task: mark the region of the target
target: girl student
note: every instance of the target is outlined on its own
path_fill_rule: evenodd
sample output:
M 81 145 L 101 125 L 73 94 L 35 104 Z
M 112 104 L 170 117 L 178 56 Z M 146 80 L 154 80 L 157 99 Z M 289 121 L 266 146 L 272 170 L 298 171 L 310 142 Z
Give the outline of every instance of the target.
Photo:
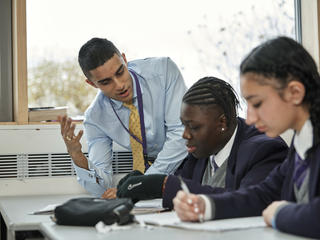
M 256 185 L 235 191 L 221 194 L 199 195 L 187 194 L 180 190 L 174 200 L 174 207 L 179 217 L 185 221 L 198 221 L 200 216 L 204 215 L 206 220 L 253 216 L 262 215 L 267 225 L 281 231 L 307 237 L 320 238 L 320 128 L 320 79 L 316 64 L 308 52 L 298 43 L 288 37 L 279 37 L 268 41 L 253 49 L 250 53 L 242 62 L 240 67 L 241 79 L 241 91 L 248 104 L 246 122 L 256 126 L 261 132 L 265 132 L 269 137 L 276 137 L 288 129 L 293 129 L 295 132 L 287 158 L 280 166 L 274 169 L 264 181 Z

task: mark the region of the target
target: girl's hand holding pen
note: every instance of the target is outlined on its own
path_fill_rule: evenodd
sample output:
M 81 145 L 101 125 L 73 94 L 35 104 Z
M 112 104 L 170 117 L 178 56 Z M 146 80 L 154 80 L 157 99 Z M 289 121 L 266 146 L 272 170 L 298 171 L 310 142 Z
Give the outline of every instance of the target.
M 183 191 L 179 191 L 176 196 L 173 200 L 174 206 L 174 208 L 179 218 L 183 221 L 203 221 L 203 218 L 205 210 L 205 201 L 198 195 L 187 193 Z

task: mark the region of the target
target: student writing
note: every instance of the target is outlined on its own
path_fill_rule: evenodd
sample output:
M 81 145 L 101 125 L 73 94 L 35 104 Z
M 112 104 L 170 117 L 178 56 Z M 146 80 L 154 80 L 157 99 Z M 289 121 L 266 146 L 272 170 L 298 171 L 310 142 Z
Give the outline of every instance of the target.
M 215 193 L 234 190 L 255 184 L 263 180 L 273 168 L 283 161 L 287 153 L 287 144 L 280 138 L 271 138 L 260 132 L 254 127 L 246 125 L 243 119 L 237 116 L 237 108 L 239 103 L 236 94 L 231 85 L 220 79 L 213 77 L 205 77 L 196 82 L 184 95 L 182 102 L 180 117 L 184 127 L 183 137 L 186 141 L 186 147 L 190 153 L 174 175 L 151 175 L 145 176 L 138 172 L 133 172 L 119 182 L 117 196 L 122 197 L 130 197 L 135 200 L 155 198 L 163 198 L 163 207 L 173 208 L 172 200 L 181 188 L 177 175 L 181 175 L 192 193 Z M 137 187 L 128 189 L 129 185 Z
M 265 132 L 269 137 L 275 137 L 288 129 L 292 129 L 296 132 L 286 160 L 279 167 L 275 168 L 265 180 L 257 185 L 233 192 L 201 196 L 179 192 L 174 200 L 174 208 L 181 219 L 187 221 L 194 221 L 198 219 L 199 212 L 195 213 L 193 204 L 197 204 L 198 210 L 205 215 L 207 219 L 218 219 L 259 215 L 263 214 L 266 224 L 282 231 L 307 237 L 320 238 L 320 186 L 320 148 L 319 144 L 320 128 L 320 77 L 315 63 L 310 54 L 298 43 L 288 37 L 279 37 L 268 41 L 255 48 L 243 61 L 240 66 L 241 78 L 241 91 L 248 104 L 246 123 L 255 125 L 261 132 Z

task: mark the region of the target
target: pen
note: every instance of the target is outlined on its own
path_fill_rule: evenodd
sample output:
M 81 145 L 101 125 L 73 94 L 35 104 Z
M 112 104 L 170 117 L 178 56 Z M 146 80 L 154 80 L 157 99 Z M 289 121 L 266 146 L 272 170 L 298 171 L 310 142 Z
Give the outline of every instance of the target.
M 188 194 L 190 194 L 190 192 L 186 184 L 183 180 L 180 174 L 178 177 L 180 181 L 181 187 L 184 192 Z
M 184 192 L 188 194 L 190 194 L 190 192 L 186 184 L 183 180 L 180 174 L 178 177 L 180 181 L 181 187 Z M 204 217 L 203 214 L 199 213 L 198 218 L 199 218 L 199 222 L 203 222 L 204 221 Z M 191 199 L 188 199 L 188 203 L 190 204 L 192 203 Z M 196 207 L 197 211 L 199 211 L 199 209 L 200 208 Z

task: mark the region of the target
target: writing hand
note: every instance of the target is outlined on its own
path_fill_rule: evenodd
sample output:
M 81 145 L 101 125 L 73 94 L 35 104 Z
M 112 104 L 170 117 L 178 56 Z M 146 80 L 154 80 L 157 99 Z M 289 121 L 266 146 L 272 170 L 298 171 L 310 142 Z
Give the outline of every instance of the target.
M 194 194 L 188 194 L 183 191 L 179 191 L 176 196 L 173 200 L 174 205 L 174 209 L 176 212 L 179 218 L 183 221 L 199 221 L 203 220 L 198 218 L 200 218 L 204 215 L 205 209 L 205 203 L 203 199 L 199 196 Z

